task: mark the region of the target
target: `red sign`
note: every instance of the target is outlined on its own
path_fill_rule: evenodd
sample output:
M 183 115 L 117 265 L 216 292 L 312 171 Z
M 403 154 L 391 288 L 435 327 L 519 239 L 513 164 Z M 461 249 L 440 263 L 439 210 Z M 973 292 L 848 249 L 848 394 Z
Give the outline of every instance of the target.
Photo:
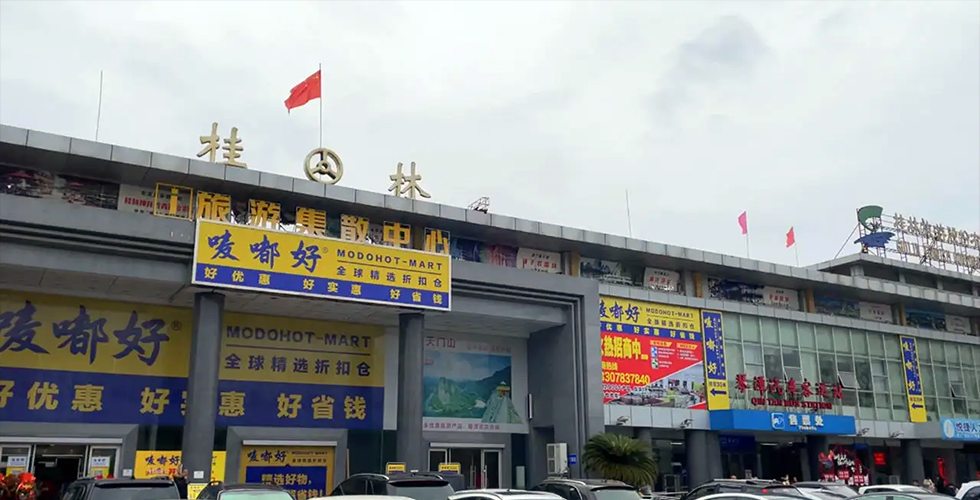
M 662 329 L 649 329 L 651 334 L 639 334 L 614 331 L 603 322 L 601 334 L 604 402 L 643 406 L 657 406 L 694 409 L 707 409 L 704 389 L 703 345 L 699 333 L 686 331 Z
M 750 403 L 755 406 L 775 406 L 817 409 L 832 409 L 832 403 L 827 401 L 806 401 L 802 399 L 814 396 L 825 399 L 842 399 L 842 385 L 838 384 L 831 386 L 824 382 L 819 382 L 815 385 L 805 379 L 799 383 L 792 378 L 785 382 L 779 378 L 766 379 L 760 376 L 754 377 L 751 389 L 745 374 L 736 375 L 735 389 L 743 394 L 750 391 L 757 392 L 759 396 L 750 398 Z
M 887 457 L 886 453 L 882 452 L 874 452 L 873 454 L 874 462 L 876 466 L 887 466 Z

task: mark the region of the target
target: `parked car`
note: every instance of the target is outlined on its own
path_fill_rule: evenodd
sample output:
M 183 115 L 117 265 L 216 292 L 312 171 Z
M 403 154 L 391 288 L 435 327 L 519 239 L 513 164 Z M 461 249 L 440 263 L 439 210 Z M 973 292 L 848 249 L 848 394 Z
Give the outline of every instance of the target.
M 952 500 L 953 497 L 944 494 L 928 492 L 923 493 L 905 490 L 900 491 L 892 490 L 884 490 L 854 497 L 854 500 Z
M 784 495 L 771 492 L 763 493 L 765 494 L 751 493 L 733 492 L 717 493 L 699 497 L 700 500 L 799 500 L 800 496 Z
M 561 500 L 562 497 L 555 494 L 543 491 L 534 491 L 511 489 L 475 489 L 459 491 L 449 497 L 449 500 Z
M 292 500 L 292 496 L 282 488 L 273 484 L 254 483 L 242 484 L 229 484 L 218 482 L 210 484 L 203 489 L 198 496 L 196 500 Z
M 852 497 L 846 497 L 827 489 L 813 488 L 801 487 L 793 485 L 799 490 L 803 496 L 809 500 L 846 500 Z
M 566 500 L 640 500 L 640 496 L 637 490 L 628 484 L 619 481 L 596 479 L 578 479 L 550 478 L 535 486 L 530 491 L 552 493 Z
M 807 498 L 797 487 L 771 480 L 753 479 L 715 479 L 702 484 L 693 489 L 680 500 L 691 500 L 722 493 L 744 493 L 759 496 L 782 496 L 800 498 Z
M 861 495 L 885 492 L 898 492 L 921 493 L 931 493 L 920 486 L 892 484 L 883 484 L 881 485 L 876 485 L 859 487 L 858 492 Z
M 827 491 L 838 495 L 845 498 L 856 497 L 859 493 L 852 488 L 842 483 L 829 482 L 811 481 L 801 481 L 793 484 L 793 486 L 802 489 L 817 489 Z
M 407 497 L 414 500 L 447 500 L 455 491 L 450 481 L 438 473 L 414 472 L 415 473 L 395 474 L 387 475 L 383 474 L 363 473 L 352 475 L 340 483 L 332 492 L 330 496 L 350 496 L 357 495 L 396 496 Z
M 962 485 L 957 492 L 956 498 L 962 500 L 980 500 L 980 481 L 970 481 L 972 482 L 967 482 Z
M 139 479 L 124 478 L 112 479 L 80 478 L 69 485 L 62 496 L 62 500 L 175 500 L 181 498 L 177 487 L 173 481 L 167 478 Z

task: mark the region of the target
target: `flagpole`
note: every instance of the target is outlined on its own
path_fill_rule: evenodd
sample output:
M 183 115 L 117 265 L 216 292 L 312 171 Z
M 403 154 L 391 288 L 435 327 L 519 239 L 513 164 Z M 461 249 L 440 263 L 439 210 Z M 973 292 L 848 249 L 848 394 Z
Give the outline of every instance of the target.
M 627 187 L 625 191 L 626 207 L 628 226 L 628 234 L 631 239 L 633 235 L 632 232 L 631 213 L 629 196 L 628 191 Z
M 322 148 L 323 146 L 322 137 L 323 139 L 323 120 L 322 116 L 323 112 L 323 106 L 322 83 L 322 63 L 318 63 L 318 69 L 320 90 L 319 107 L 319 147 Z
M 104 71 L 100 70 L 100 76 L 99 93 L 97 113 L 97 120 L 95 132 L 95 140 L 98 141 L 101 117 L 101 111 L 103 92 L 103 72 Z
M 750 249 L 748 233 L 747 231 L 745 235 L 746 250 L 747 258 L 750 258 Z
M 800 267 L 800 261 L 799 257 L 798 246 L 794 240 L 794 248 L 796 260 L 796 263 L 797 267 Z

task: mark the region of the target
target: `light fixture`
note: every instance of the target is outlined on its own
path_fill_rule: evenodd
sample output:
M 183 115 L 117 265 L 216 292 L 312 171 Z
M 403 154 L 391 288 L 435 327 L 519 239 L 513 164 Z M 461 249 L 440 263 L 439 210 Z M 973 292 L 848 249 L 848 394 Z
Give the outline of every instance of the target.
M 691 427 L 694 421 L 690 418 L 684 420 L 680 423 L 679 428 L 684 429 Z
M 621 416 L 616 419 L 615 424 L 617 426 L 622 426 L 629 422 L 629 417 L 625 416 Z
M 890 434 L 890 438 L 895 438 L 899 437 L 904 436 L 904 432 L 900 431 L 895 431 L 897 432 L 893 432 Z
M 856 434 L 859 436 L 863 436 L 869 432 L 870 430 L 870 428 L 861 428 Z

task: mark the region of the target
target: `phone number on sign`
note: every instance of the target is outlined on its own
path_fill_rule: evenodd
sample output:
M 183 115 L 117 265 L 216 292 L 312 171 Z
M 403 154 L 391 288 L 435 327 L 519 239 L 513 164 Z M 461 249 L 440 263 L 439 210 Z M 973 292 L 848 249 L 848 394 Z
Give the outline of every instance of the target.
M 650 376 L 645 374 L 603 371 L 603 383 L 622 384 L 627 384 L 632 386 L 643 385 L 648 385 L 650 382 Z

